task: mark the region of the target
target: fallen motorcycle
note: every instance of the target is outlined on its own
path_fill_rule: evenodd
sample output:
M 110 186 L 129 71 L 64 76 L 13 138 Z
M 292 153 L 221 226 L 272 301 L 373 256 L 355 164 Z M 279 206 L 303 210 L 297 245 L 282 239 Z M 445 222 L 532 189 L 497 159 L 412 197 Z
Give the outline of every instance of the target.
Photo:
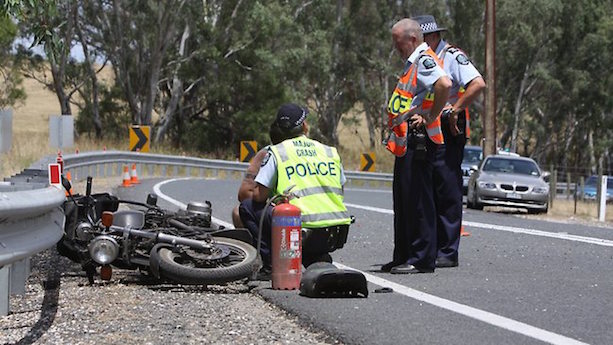
M 153 194 L 149 195 L 146 203 L 122 200 L 108 193 L 91 194 L 92 178 L 88 176 L 85 195 L 71 193 L 63 205 L 66 217 L 63 237 L 57 244 L 58 252 L 75 262 L 80 263 L 88 278 L 90 284 L 94 284 L 98 269 L 103 280 L 111 279 L 112 266 L 123 269 L 132 269 L 150 273 L 157 278 L 165 279 L 182 284 L 221 284 L 246 278 L 259 268 L 261 264 L 255 248 L 250 244 L 252 240 L 248 231 L 244 229 L 227 229 L 211 225 L 211 202 L 187 204 L 187 209 L 174 212 L 157 207 L 157 197 Z M 70 183 L 63 178 L 62 184 L 66 190 L 70 190 Z M 130 209 L 119 210 L 119 204 L 129 205 Z

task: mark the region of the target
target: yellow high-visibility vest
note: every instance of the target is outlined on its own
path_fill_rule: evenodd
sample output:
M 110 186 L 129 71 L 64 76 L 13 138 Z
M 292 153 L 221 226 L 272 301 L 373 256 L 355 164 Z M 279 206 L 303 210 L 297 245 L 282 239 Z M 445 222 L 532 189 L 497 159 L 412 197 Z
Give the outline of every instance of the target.
M 318 228 L 351 223 L 350 216 L 343 202 L 344 197 L 341 182 L 341 161 L 336 149 L 307 138 L 306 136 L 300 136 L 272 146 L 271 150 L 277 160 L 277 184 L 275 193 L 280 194 L 290 186 L 296 185 L 291 191 L 299 198 L 294 198 L 289 202 L 301 209 L 302 226 L 306 228 Z

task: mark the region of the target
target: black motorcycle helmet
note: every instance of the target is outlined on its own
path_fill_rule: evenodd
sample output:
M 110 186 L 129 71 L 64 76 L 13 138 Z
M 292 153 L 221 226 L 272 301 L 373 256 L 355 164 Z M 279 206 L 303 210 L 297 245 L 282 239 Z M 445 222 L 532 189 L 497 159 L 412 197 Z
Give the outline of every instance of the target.
M 288 103 L 281 106 L 278 111 L 275 120 L 271 125 L 269 135 L 270 133 L 271 142 L 275 145 L 285 140 L 297 137 L 303 134 L 303 124 L 308 114 L 308 110 L 292 103 Z

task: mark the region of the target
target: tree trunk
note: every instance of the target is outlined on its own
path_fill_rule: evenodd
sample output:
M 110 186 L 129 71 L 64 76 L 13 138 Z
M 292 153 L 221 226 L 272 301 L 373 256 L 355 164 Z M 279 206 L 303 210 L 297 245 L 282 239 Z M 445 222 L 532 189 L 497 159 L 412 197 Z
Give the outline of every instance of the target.
M 102 123 L 100 118 L 99 109 L 98 83 L 96 71 L 94 70 L 93 65 L 94 61 L 91 60 L 89 52 L 89 49 L 78 20 L 75 20 L 75 29 L 82 47 L 84 56 L 84 63 L 86 64 L 87 72 L 90 78 L 92 85 L 92 112 L 95 134 L 98 139 L 102 138 Z
M 179 47 L 178 57 L 178 61 L 174 72 L 171 93 L 171 97 L 164 116 L 161 121 L 159 128 L 155 136 L 154 142 L 157 143 L 163 138 L 175 115 L 179 101 L 183 93 L 183 81 L 179 77 L 179 71 L 182 63 L 180 62 L 185 55 L 185 43 L 190 35 L 190 31 L 189 24 L 186 24 L 184 29 Z
M 510 152 L 517 152 L 517 140 L 519 128 L 521 109 L 523 98 L 529 74 L 530 65 L 526 64 L 523 76 L 521 81 L 519 90 L 518 95 L 516 101 L 514 112 L 514 123 L 511 140 L 511 145 Z
M 156 40 L 151 51 L 151 60 L 149 68 L 150 73 L 148 80 L 149 86 L 147 94 L 145 96 L 145 104 L 141 108 L 140 119 L 142 124 L 150 125 L 152 116 L 154 102 L 157 94 L 160 71 L 163 59 L 170 42 L 170 38 L 174 34 L 175 22 L 174 13 L 180 12 L 184 2 L 182 2 L 175 8 L 168 8 L 173 6 L 174 2 L 170 1 L 166 3 L 167 7 L 159 17 L 157 23 L 158 32 L 156 36 Z
M 362 105 L 364 112 L 368 128 L 369 138 L 369 145 L 370 149 L 375 149 L 375 125 L 373 120 L 376 118 L 376 114 L 371 114 L 372 110 L 374 110 L 371 104 L 368 100 L 366 88 L 366 83 L 365 78 L 363 72 L 360 76 L 360 89 L 363 96 L 361 97 L 366 101 L 363 101 Z
M 590 164 L 589 165 L 591 174 L 595 174 L 597 170 L 595 153 L 594 150 L 593 129 L 590 129 L 588 133 L 588 150 L 589 160 Z

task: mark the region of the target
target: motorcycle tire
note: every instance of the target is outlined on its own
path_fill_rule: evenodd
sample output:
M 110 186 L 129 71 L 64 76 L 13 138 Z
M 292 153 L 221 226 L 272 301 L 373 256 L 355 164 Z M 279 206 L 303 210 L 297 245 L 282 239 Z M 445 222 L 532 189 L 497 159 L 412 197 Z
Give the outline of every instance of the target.
M 197 267 L 195 261 L 185 262 L 185 256 L 175 252 L 172 247 L 165 244 L 158 244 L 151 250 L 150 257 L 150 265 L 158 270 L 160 276 L 170 280 L 181 284 L 198 285 L 208 285 L 221 284 L 242 279 L 250 276 L 258 267 L 258 256 L 254 247 L 244 242 L 228 238 L 217 237 L 215 240 L 216 245 L 225 247 L 233 253 L 238 254 L 242 258 L 237 262 L 231 262 L 229 266 L 205 267 Z

